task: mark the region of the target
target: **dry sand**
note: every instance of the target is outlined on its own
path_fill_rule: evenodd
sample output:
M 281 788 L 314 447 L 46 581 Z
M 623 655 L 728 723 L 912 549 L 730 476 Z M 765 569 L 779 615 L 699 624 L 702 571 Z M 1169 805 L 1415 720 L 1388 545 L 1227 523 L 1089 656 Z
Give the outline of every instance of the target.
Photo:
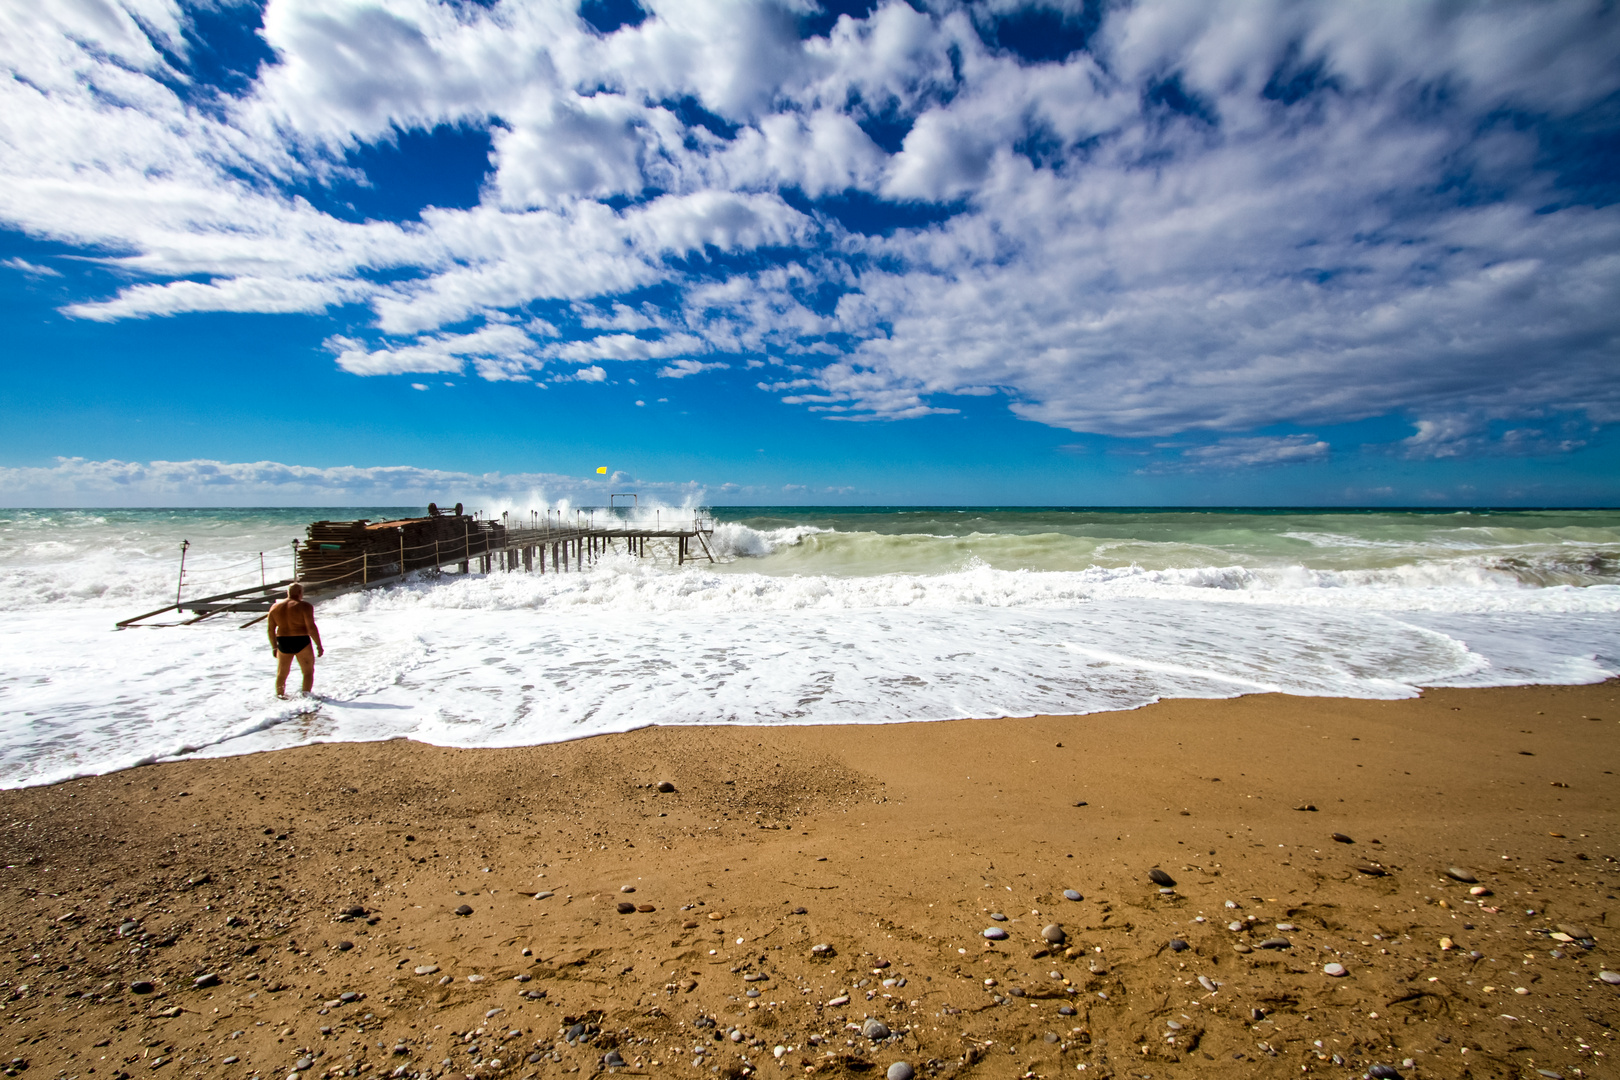
M 1619 966 L 1620 712 L 1610 685 L 1436 692 L 1402 703 L 1282 697 L 1170 702 L 1128 713 L 865 727 L 656 729 L 521 750 L 452 751 L 406 742 L 319 746 L 239 758 L 183 761 L 0 795 L 3 874 L 0 1056 L 31 1076 L 182 1077 L 388 1076 L 595 1073 L 615 1053 L 631 1072 L 685 1077 L 859 1072 L 874 1078 L 904 1060 L 921 1076 L 1047 1077 L 1360 1076 L 1377 1063 L 1411 1077 L 1615 1076 L 1620 995 L 1598 972 Z M 1485 895 L 1444 874 L 1451 866 L 1472 869 Z M 871 1017 L 893 1033 L 876 1041 L 861 1030 Z M 1176 881 L 1167 893 L 1148 878 L 1155 867 Z M 1062 927 L 1063 945 L 1041 939 L 1049 923 Z

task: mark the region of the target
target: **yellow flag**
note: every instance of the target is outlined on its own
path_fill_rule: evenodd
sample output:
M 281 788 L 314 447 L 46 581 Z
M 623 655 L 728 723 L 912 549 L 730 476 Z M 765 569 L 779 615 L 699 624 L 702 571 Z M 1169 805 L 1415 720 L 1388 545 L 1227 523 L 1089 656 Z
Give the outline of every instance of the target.
M 603 475 L 607 474 L 608 468 L 604 466 L 596 468 L 596 472 Z

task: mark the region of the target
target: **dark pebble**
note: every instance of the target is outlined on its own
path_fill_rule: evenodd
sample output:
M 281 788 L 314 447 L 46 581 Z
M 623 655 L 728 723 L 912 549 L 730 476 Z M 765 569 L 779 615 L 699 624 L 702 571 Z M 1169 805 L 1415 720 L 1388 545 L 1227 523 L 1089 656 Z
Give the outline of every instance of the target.
M 341 951 L 345 952 L 354 949 L 354 944 L 352 941 L 344 940 L 338 943 L 337 948 Z
M 199 989 L 211 987 L 219 985 L 220 981 L 219 977 L 215 974 L 211 973 L 207 973 L 196 977 L 193 981 L 193 986 Z
M 530 1064 L 537 1064 L 544 1060 L 544 1056 L 539 1051 L 535 1051 L 528 1056 L 526 1060 Z
M 1453 879 L 1463 883 L 1476 884 L 1478 880 L 1475 874 L 1466 868 L 1456 867 L 1451 867 L 1447 869 L 1446 874 Z
M 641 913 L 651 913 L 656 910 L 655 906 L 651 904 L 641 904 L 636 906 L 636 910 Z
M 1162 887 L 1175 887 L 1176 882 L 1168 873 L 1158 868 L 1154 868 L 1149 871 L 1149 877 L 1152 882 Z
M 1065 1016 L 1072 1016 L 1076 1015 L 1076 1011 L 1071 1006 L 1063 1005 L 1058 1008 L 1058 1014 Z
M 1169 943 L 1168 947 L 1175 952 L 1186 951 L 1190 947 L 1185 941 L 1178 939 L 1172 939 Z
M 657 790 L 662 793 L 671 793 L 675 791 L 675 786 L 671 781 L 659 781 L 656 786 Z
M 801 906 L 791 908 L 790 914 L 795 915 L 803 915 L 807 914 L 807 909 Z
M 889 1028 L 882 1022 L 874 1018 L 869 1018 L 864 1023 L 861 1030 L 863 1035 L 874 1042 L 888 1038 L 891 1033 Z
M 1373 1080 L 1399 1080 L 1400 1074 L 1394 1067 L 1381 1064 L 1374 1064 L 1368 1068 L 1367 1076 Z
M 760 992 L 756 989 L 751 988 L 746 991 L 745 996 L 749 998 L 757 998 L 760 996 Z
M 1076 890 L 1070 889 L 1066 889 L 1063 893 L 1064 898 L 1073 901 L 1081 901 L 1084 897 Z
M 1291 944 L 1287 938 L 1281 937 L 1270 937 L 1258 943 L 1257 947 L 1264 949 L 1286 949 L 1291 947 Z
M 153 983 L 145 980 L 140 980 L 130 983 L 130 992 L 137 994 L 149 994 L 153 992 L 155 988 Z
M 618 1050 L 613 1050 L 603 1057 L 603 1064 L 609 1068 L 625 1067 L 625 1063 Z
M 1356 842 L 1350 837 L 1342 833 L 1335 832 L 1331 834 L 1331 838 L 1336 842 L 1347 844 L 1352 844 Z
M 1026 993 L 1025 989 L 1021 987 L 1014 987 L 1007 992 L 1014 997 L 1024 997 Z
M 467 916 L 473 914 L 473 910 L 469 905 L 463 904 L 454 909 L 454 914 L 461 916 Z
M 1052 924 L 1045 927 L 1042 931 L 1042 938 L 1050 944 L 1058 945 L 1063 944 L 1066 940 L 1066 935 L 1064 930 L 1056 924 Z
M 620 902 L 616 905 L 618 913 L 625 914 L 634 913 L 636 909 L 636 905 L 629 902 Z

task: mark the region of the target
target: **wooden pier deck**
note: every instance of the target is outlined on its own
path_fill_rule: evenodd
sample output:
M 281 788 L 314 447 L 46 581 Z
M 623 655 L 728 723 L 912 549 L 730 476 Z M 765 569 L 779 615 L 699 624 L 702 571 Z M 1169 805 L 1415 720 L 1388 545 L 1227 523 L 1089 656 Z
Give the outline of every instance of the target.
M 256 623 L 295 580 L 304 586 L 306 598 L 319 599 L 356 589 L 380 586 L 422 571 L 444 572 L 449 567 L 462 574 L 504 572 L 580 572 L 606 555 L 616 553 L 640 558 L 672 556 L 677 566 L 700 557 L 715 562 L 712 544 L 714 521 L 703 514 L 667 521 L 660 510 L 650 522 L 641 517 L 624 518 L 607 511 L 599 525 L 594 514 L 555 520 L 536 512 L 514 524 L 506 514 L 499 520 L 464 514 L 459 503 L 453 512 L 442 512 L 431 503 L 428 516 L 384 522 L 356 521 L 318 521 L 307 526 L 307 538 L 294 549 L 294 577 L 207 596 L 184 598 L 184 554 L 175 603 L 116 623 L 123 629 L 167 613 L 192 613 L 188 623 L 227 613 L 258 613 L 244 626 Z

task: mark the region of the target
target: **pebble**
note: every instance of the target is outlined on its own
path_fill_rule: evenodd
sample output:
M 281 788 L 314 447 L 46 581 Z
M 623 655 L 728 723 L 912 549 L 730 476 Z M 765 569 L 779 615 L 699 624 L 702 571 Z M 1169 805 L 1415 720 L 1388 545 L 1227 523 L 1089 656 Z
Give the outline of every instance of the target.
M 603 1065 L 610 1068 L 622 1068 L 626 1065 L 619 1051 L 615 1049 L 608 1052 L 602 1060 Z
M 1446 875 L 1457 881 L 1468 884 L 1475 884 L 1478 880 L 1475 874 L 1468 869 L 1454 866 L 1447 869 Z
M 1219 986 L 1215 981 L 1204 975 L 1199 975 L 1198 980 L 1201 987 L 1208 992 L 1212 993 L 1217 991 Z
M 904 1061 L 897 1061 L 890 1065 L 886 1073 L 886 1080 L 913 1080 L 915 1074 L 912 1066 Z
M 675 785 L 667 780 L 657 782 L 656 790 L 662 793 L 671 793 L 676 790 Z
M 298 1059 L 293 1066 L 294 1070 L 301 1072 L 306 1071 L 312 1068 L 314 1063 L 313 1059 L 306 1056 Z
M 796 915 L 804 915 L 808 913 L 806 907 L 799 906 L 791 909 L 789 914 Z
M 622 885 L 619 890 L 622 893 L 634 893 L 637 889 L 632 885 Z
M 1070 1006 L 1064 1005 L 1058 1008 L 1059 1015 L 1068 1016 L 1072 1016 L 1076 1015 L 1076 1010 Z
M 539 900 L 549 899 L 555 895 L 555 893 L 551 891 L 542 891 L 534 894 L 534 899 Z
M 1543 1069 L 1538 1069 L 1537 1074 L 1542 1077 L 1547 1078 L 1547 1080 L 1563 1080 L 1562 1074 L 1556 1072 L 1551 1070 Z
M 1179 1031 L 1183 1029 L 1183 1025 L 1176 1021 L 1172 1020 L 1167 1020 L 1166 1025 L 1170 1030 Z
M 761 995 L 758 990 L 750 988 L 746 991 L 745 996 L 749 998 L 757 998 Z
M 342 940 L 337 945 L 338 950 L 344 952 L 352 950 L 354 948 L 354 944 L 352 941 Z
M 818 957 L 829 957 L 836 954 L 833 946 L 829 944 L 817 944 L 811 948 L 811 954 Z
M 636 905 L 629 902 L 619 902 L 616 906 L 618 913 L 625 914 L 634 913 L 636 909 Z
M 1331 833 L 1331 839 L 1337 842 L 1347 844 L 1354 844 L 1355 842 L 1352 838 L 1345 834 L 1337 832 Z
M 869 1018 L 864 1023 L 861 1030 L 864 1036 L 873 1041 L 880 1041 L 889 1037 L 891 1033 L 889 1028 L 883 1023 L 875 1018 Z
M 1394 1067 L 1381 1064 L 1374 1064 L 1367 1070 L 1367 1076 L 1372 1080 L 1399 1080 L 1400 1074 Z
M 477 983 L 485 981 L 485 976 L 481 974 L 472 974 L 467 977 L 467 981 L 470 983 Z
M 1180 939 L 1173 939 L 1167 944 L 1171 951 L 1178 952 L 1187 950 L 1189 947 L 1188 943 Z
M 423 976 L 436 973 L 441 969 L 435 964 L 418 965 L 414 970 L 415 974 L 419 976 Z
M 1042 938 L 1050 944 L 1059 945 L 1063 944 L 1066 940 L 1066 935 L 1064 930 L 1057 924 L 1051 924 L 1042 929 Z
M 118 930 L 119 936 L 128 936 L 138 931 L 140 927 L 139 923 L 132 921 L 127 921 L 120 924 Z
M 1259 942 L 1258 947 L 1262 949 L 1284 949 L 1291 948 L 1291 943 L 1287 938 L 1281 937 L 1271 937 Z
M 983 930 L 983 937 L 990 940 L 1002 940 L 1008 937 L 1007 932 L 998 927 L 992 927 Z
M 845 1005 L 849 1003 L 850 999 L 848 995 L 841 995 L 828 1000 L 827 1005 L 830 1007 L 836 1007 Z
M 220 981 L 219 977 L 215 974 L 211 973 L 207 973 L 197 977 L 192 981 L 195 988 L 201 989 L 219 985 Z
M 1476 885 L 1469 889 L 1470 895 L 1476 897 L 1487 896 L 1491 895 L 1491 890 L 1487 887 Z
M 1241 942 L 1236 942 L 1233 946 L 1234 951 L 1243 954 L 1247 954 L 1252 953 L 1253 949 L 1245 943 Z
M 1332 962 L 1324 965 L 1323 970 L 1326 975 L 1333 977 L 1342 977 L 1349 974 L 1345 966 L 1336 962 Z
M 1022 997 L 1026 996 L 1026 992 L 1024 988 L 1020 987 L 1015 987 L 1008 990 L 1009 995 L 1015 997 Z
M 1233 921 L 1226 927 L 1231 931 L 1236 932 L 1240 932 L 1245 929 L 1245 924 L 1240 921 Z
M 130 983 L 130 992 L 137 994 L 149 994 L 153 992 L 155 987 L 152 982 L 144 980 L 138 980 Z
M 1278 923 L 1275 927 L 1278 931 L 1287 932 L 1294 932 L 1298 929 L 1296 925 L 1289 923 Z
M 514 976 L 513 981 L 524 983 L 531 981 L 531 976 L 526 973 L 521 973 Z
M 994 912 L 989 915 L 989 918 L 997 922 L 1007 921 L 1007 917 L 1004 913 Z
M 351 1003 L 358 1000 L 359 996 L 358 992 L 348 991 L 339 994 L 339 1001 L 346 1003 Z
M 1176 881 L 1167 873 L 1161 869 L 1154 868 L 1149 871 L 1149 877 L 1152 882 L 1162 887 L 1172 888 L 1176 885 Z
M 1598 974 L 1598 978 L 1603 982 L 1612 985 L 1620 985 L 1620 972 L 1605 970 L 1601 970 Z
M 1578 940 L 1588 940 L 1593 939 L 1593 935 L 1585 927 L 1575 924 L 1570 924 L 1558 923 L 1558 930 Z
M 454 909 L 454 914 L 458 916 L 469 916 L 474 912 L 470 905 L 463 904 Z
M 1065 889 L 1063 893 L 1064 898 L 1073 901 L 1080 901 L 1084 898 L 1078 891 L 1071 889 Z

